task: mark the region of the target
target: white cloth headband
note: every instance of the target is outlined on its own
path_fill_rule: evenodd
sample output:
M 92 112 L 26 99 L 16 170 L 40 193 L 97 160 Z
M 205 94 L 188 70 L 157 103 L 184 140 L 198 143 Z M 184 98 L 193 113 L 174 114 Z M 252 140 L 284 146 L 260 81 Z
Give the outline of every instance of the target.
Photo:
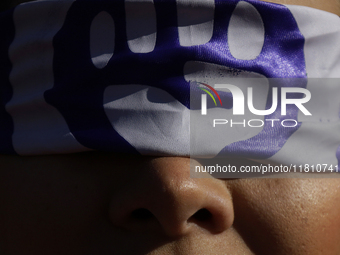
M 2 37 L 0 44 L 1 85 L 0 122 L 0 153 L 26 155 L 69 153 L 94 150 L 135 153 L 146 155 L 190 155 L 189 129 L 190 95 L 189 85 L 191 80 L 199 82 L 202 76 L 216 75 L 218 71 L 237 74 L 254 73 L 269 78 L 340 78 L 340 21 L 338 16 L 308 7 L 279 5 L 254 0 L 248 1 L 154 0 L 136 1 L 82 0 L 76 1 L 40 1 L 23 4 L 10 11 L 1 14 L 0 30 Z M 331 122 L 320 125 L 304 122 L 292 131 L 268 135 L 262 131 L 262 138 L 258 136 L 224 145 L 223 151 L 230 154 L 287 163 L 312 162 L 317 156 L 319 163 L 337 164 L 340 157 L 339 85 L 324 91 L 334 111 L 312 115 L 318 121 L 326 116 Z

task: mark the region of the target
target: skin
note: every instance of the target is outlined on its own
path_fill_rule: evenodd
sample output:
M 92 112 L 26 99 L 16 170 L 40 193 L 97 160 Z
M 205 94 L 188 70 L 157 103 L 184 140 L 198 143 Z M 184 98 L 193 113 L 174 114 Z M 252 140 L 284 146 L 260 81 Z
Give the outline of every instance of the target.
M 312 179 L 238 179 L 223 180 L 211 178 L 190 178 L 190 162 L 189 158 L 173 157 L 147 157 L 97 153 L 92 152 L 70 155 L 24 157 L 0 156 L 0 248 L 1 254 L 66 254 L 240 254 L 340 254 L 340 247 L 338 243 L 340 236 L 340 182 L 338 178 Z
M 67 155 L 21 157 L 0 155 L 0 254 L 8 255 L 21 254 L 48 255 L 137 254 L 199 254 L 258 254 L 335 255 L 340 254 L 340 202 L 340 178 L 315 178 L 277 179 L 215 179 L 209 176 L 205 178 L 190 178 L 190 167 L 201 164 L 195 161 L 190 164 L 190 158 L 174 157 L 148 157 L 90 152 Z M 331 6 L 334 13 L 338 5 L 333 1 L 292 1 L 282 3 L 306 5 L 326 10 Z M 230 164 L 252 164 L 244 160 L 231 160 Z
M 268 0 L 267 2 L 282 4 L 297 5 L 306 6 L 322 10 L 330 12 L 335 14 L 340 15 L 340 1 L 338 0 L 328 0 L 324 1 L 316 0 Z

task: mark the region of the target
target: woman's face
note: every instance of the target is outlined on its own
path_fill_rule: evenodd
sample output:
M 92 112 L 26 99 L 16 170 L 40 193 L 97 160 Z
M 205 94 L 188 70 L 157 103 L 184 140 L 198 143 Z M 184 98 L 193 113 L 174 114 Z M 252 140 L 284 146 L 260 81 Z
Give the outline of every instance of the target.
M 104 254 L 276 254 L 324 254 L 340 254 L 340 202 L 340 179 L 231 179 L 225 180 L 210 178 L 190 178 L 190 159 L 179 157 L 145 157 L 96 153 L 89 153 L 52 156 L 21 157 L 13 156 L 0 156 L 0 254 L 46 254 L 81 255 Z M 320 1 L 285 0 L 271 2 L 305 5 L 340 14 L 337 0 Z M 250 162 L 233 162 L 229 163 L 245 164 Z
M 178 157 L 146 157 L 93 153 L 29 157 L 2 156 L 0 162 L 0 254 L 66 254 L 247 254 L 340 254 L 340 202 L 340 179 L 235 179 L 223 180 L 211 178 L 190 178 L 190 159 Z M 231 164 L 242 163 L 231 161 Z

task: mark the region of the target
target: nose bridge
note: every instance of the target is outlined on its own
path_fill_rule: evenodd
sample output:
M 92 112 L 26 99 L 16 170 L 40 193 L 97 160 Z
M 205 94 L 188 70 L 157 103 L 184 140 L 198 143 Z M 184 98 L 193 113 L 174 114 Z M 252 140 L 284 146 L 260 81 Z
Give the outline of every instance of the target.
M 189 159 L 175 159 L 169 158 L 157 160 L 148 168 L 138 180 L 131 178 L 129 184 L 124 185 L 124 187 L 112 197 L 110 209 L 110 219 L 114 225 L 134 231 L 145 229 L 155 231 L 159 231 L 168 236 L 175 237 L 186 235 L 194 231 L 204 231 L 214 234 L 222 232 L 228 229 L 232 224 L 234 216 L 232 203 L 230 195 L 225 185 L 218 180 L 210 178 L 202 179 L 196 179 L 190 178 Z

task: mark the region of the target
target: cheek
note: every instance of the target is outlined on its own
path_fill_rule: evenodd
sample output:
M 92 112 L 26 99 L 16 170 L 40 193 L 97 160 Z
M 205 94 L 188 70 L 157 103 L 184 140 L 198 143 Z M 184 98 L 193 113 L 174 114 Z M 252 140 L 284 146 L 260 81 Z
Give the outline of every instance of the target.
M 64 250 L 58 252 L 58 249 L 62 249 L 68 246 L 71 253 L 72 249 L 77 249 L 77 254 L 86 254 L 86 247 L 87 240 L 95 230 L 97 226 L 101 224 L 101 216 L 105 206 L 109 203 L 107 201 L 109 192 L 104 179 L 97 175 L 93 174 L 82 174 L 81 171 L 66 171 L 66 169 L 58 169 L 58 167 L 51 167 L 35 170 L 33 166 L 30 170 L 29 168 L 11 169 L 7 170 L 1 169 L 0 175 L 0 247 L 4 246 L 7 251 L 16 251 L 16 254 L 24 254 L 28 249 L 33 254 L 47 254 L 52 250 L 56 252 L 55 254 L 65 254 Z
M 322 10 L 333 13 L 339 15 L 340 15 L 340 5 L 338 0 L 327 0 L 321 1 L 301 0 L 263 0 L 263 1 L 281 4 L 296 5 L 306 6 Z
M 339 246 L 337 241 L 340 237 L 340 203 L 338 203 L 340 192 L 340 179 L 264 179 L 260 180 L 244 180 L 233 187 L 233 194 L 235 213 L 235 227 L 244 237 L 253 249 L 261 254 L 271 252 L 277 254 L 339 254 Z

